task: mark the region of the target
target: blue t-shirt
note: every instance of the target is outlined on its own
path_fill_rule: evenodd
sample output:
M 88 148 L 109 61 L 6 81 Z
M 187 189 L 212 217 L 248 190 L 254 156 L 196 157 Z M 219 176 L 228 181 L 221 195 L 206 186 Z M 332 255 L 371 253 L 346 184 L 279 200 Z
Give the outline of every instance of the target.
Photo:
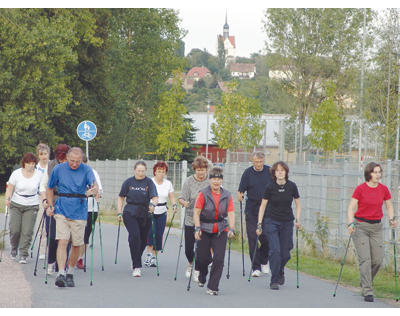
M 90 166 L 82 163 L 80 165 L 76 170 L 72 169 L 68 164 L 68 161 L 55 166 L 52 172 L 47 186 L 52 189 L 57 186 L 59 195 L 60 193 L 85 194 L 86 192 L 87 186 L 91 186 L 95 181 L 95 177 Z M 81 197 L 71 197 L 59 196 L 55 204 L 55 214 L 62 214 L 67 218 L 73 220 L 87 220 L 88 209 L 87 208 L 87 198 Z

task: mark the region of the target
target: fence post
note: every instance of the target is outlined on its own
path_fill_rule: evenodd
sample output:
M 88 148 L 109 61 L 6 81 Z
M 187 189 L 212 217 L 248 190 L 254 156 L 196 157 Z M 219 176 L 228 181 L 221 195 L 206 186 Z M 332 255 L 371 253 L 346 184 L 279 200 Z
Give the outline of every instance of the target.
M 308 226 L 312 223 L 311 218 L 310 202 L 311 188 L 311 172 L 312 168 L 311 161 L 307 161 L 307 191 L 306 202 L 305 200 L 307 218 L 306 219 L 308 222 Z M 310 229 L 311 227 L 307 227 Z
M 338 220 L 337 241 L 336 243 L 337 245 L 335 256 L 336 257 L 338 253 L 339 247 L 342 243 L 344 230 L 343 229 L 347 223 L 347 215 L 346 208 L 347 210 L 346 195 L 346 187 L 347 183 L 346 178 L 346 173 L 348 169 L 348 165 L 347 161 L 344 161 L 341 180 L 341 191 L 340 195 L 341 201 L 340 215 Z

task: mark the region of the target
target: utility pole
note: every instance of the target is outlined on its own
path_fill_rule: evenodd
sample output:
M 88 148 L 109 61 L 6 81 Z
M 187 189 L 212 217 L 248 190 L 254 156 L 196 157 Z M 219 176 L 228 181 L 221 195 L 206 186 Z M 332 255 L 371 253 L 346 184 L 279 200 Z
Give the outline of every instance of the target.
M 365 53 L 366 27 L 366 10 L 364 7 L 363 12 L 364 16 L 363 17 L 363 29 L 362 50 L 362 54 L 361 75 L 360 95 L 359 106 L 359 139 L 358 158 L 359 166 L 361 169 L 361 165 L 362 135 L 362 113 L 364 86 L 364 81 Z

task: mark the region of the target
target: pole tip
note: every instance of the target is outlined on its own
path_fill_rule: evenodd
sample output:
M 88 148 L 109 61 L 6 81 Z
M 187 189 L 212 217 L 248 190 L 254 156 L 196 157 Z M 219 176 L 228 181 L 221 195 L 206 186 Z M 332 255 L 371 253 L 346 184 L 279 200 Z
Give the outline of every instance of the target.
M 298 284 L 297 287 L 298 288 L 299 288 Z
M 335 295 L 337 294 L 333 294 L 333 297 L 337 296 Z
M 91 287 L 93 284 L 91 280 L 90 285 Z
M 46 279 L 45 284 L 47 284 L 47 280 Z

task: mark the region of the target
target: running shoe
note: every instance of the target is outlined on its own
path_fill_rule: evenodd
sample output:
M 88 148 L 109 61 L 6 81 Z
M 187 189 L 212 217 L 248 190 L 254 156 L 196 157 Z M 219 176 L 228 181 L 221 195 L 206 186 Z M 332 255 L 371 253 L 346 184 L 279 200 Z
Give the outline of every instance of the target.
M 22 264 L 26 264 L 27 262 L 27 257 L 23 256 L 21 256 L 19 260 L 19 263 Z
M 55 281 L 55 285 L 59 287 L 65 287 L 66 285 L 66 279 L 64 275 L 63 274 L 59 274 L 56 279 Z
M 139 268 L 135 268 L 132 273 L 132 276 L 135 277 L 141 277 L 141 269 Z
M 204 287 L 205 283 L 198 282 L 198 286 L 200 287 Z
M 261 275 L 261 271 L 259 270 L 253 270 L 252 274 L 250 275 L 253 277 L 260 277 Z
M 44 260 L 45 258 L 45 254 L 40 254 L 39 256 L 39 260 Z
M 213 296 L 217 296 L 218 295 L 218 291 L 214 291 L 207 288 L 206 293 L 207 294 Z
M 157 261 L 156 263 L 156 257 L 154 256 L 152 256 L 150 262 L 150 267 L 156 267 L 157 265 L 156 266 Z
M 150 267 L 151 265 L 152 254 L 151 253 L 147 253 L 146 258 L 145 256 L 144 264 L 146 267 Z
M 194 270 L 192 277 L 192 280 L 195 282 L 199 282 L 199 272 L 198 270 Z
M 51 264 L 48 264 L 48 273 L 49 275 L 53 275 L 55 272 L 55 265 L 57 264 L 53 263 L 49 263 Z
M 367 295 L 365 296 L 364 297 L 364 301 L 369 302 L 374 302 L 374 298 L 373 295 Z
M 279 290 L 279 284 L 277 283 L 271 283 L 270 285 L 270 289 L 275 290 Z
M 270 267 L 268 262 L 267 264 L 263 265 L 261 265 L 261 272 L 265 274 L 269 274 L 270 272 Z
M 279 284 L 282 285 L 285 283 L 285 278 L 284 273 L 281 273 L 280 275 Z
M 190 265 L 189 265 L 186 270 L 185 274 L 186 278 L 190 278 L 191 270 L 192 270 L 192 266 Z
M 84 263 L 82 258 L 81 258 L 79 259 L 78 260 L 76 266 L 78 269 L 84 269 Z
M 16 250 L 12 250 L 11 253 L 11 258 L 16 261 L 17 261 L 17 251 Z
M 71 274 L 66 274 L 66 286 L 69 287 L 75 287 L 74 281 L 73 279 L 73 275 Z

